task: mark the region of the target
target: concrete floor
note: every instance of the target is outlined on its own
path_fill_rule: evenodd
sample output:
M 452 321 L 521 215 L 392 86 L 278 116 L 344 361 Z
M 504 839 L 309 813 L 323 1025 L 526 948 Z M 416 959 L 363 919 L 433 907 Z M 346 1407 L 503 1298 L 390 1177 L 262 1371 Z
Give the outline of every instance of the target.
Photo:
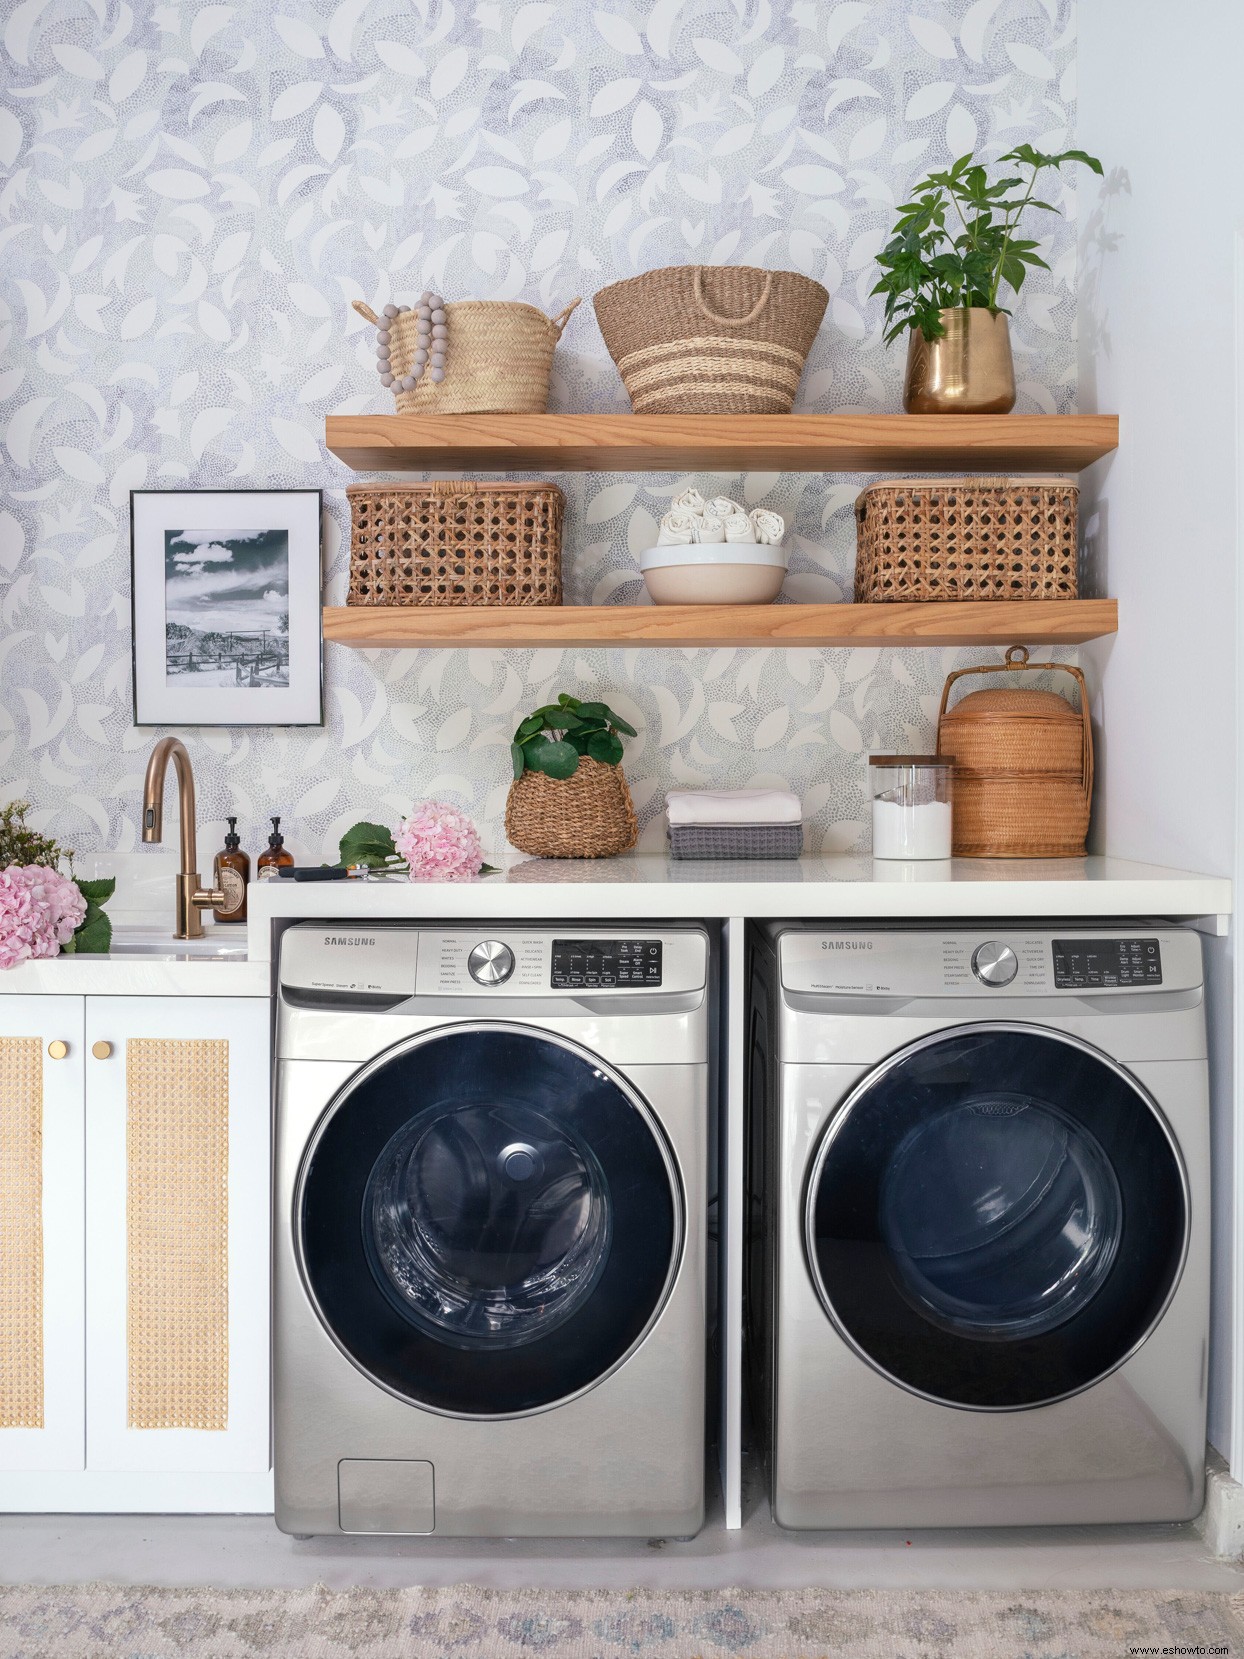
M 776 1529 L 761 1504 L 755 1504 L 744 1530 L 726 1533 L 717 1514 L 691 1542 L 594 1540 L 491 1541 L 330 1538 L 298 1542 L 279 1533 L 269 1518 L 256 1516 L 0 1516 L 0 1583 L 109 1582 L 244 1587 L 447 1585 L 468 1582 L 498 1588 L 796 1588 L 1128 1589 L 1244 1591 L 1244 1565 L 1212 1559 L 1192 1526 L 1167 1526 L 794 1534 Z

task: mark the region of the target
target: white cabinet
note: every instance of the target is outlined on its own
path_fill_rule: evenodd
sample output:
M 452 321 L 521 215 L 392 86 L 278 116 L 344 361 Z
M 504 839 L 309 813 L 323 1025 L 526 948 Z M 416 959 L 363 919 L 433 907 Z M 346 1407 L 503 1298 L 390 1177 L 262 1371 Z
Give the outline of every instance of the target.
M 12 996 L 0 1000 L 0 1470 L 81 1470 L 84 1466 L 84 1318 L 83 999 L 75 997 Z
M 196 1511 L 269 1508 L 269 1003 L 258 997 L 3 996 L 0 1003 L 0 1509 Z M 31 1359 L 32 1299 L 41 1295 L 42 1354 Z M 31 1210 L 38 1150 L 43 1192 L 37 1227 Z M 48 1045 L 61 1043 L 68 1052 L 53 1060 Z

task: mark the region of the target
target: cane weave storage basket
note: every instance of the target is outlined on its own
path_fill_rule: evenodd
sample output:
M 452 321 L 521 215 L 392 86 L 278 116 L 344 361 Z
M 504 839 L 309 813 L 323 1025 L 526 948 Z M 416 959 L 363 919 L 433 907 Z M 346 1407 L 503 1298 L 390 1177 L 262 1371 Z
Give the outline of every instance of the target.
M 631 849 L 638 839 L 638 824 L 630 792 L 620 766 L 605 764 L 582 755 L 572 776 L 558 780 L 536 771 L 526 771 L 512 782 L 507 799 L 504 828 L 511 845 L 534 856 L 553 858 L 591 858 L 609 856 Z
M 792 407 L 807 353 L 820 326 L 829 297 L 823 286 L 793 271 L 766 271 L 744 266 L 684 266 L 652 271 L 608 286 L 597 293 L 593 302 L 604 341 L 618 368 L 636 414 L 679 413 L 788 413 Z
M 1011 858 L 1083 856 L 1090 815 L 1093 778 L 1093 743 L 1084 676 L 1076 666 L 1030 662 L 1024 647 L 1011 647 L 1003 665 L 988 665 L 954 672 L 945 680 L 938 723 L 937 752 L 954 759 L 953 851 L 956 856 Z M 948 707 L 952 686 L 965 676 L 1003 673 L 1016 670 L 1063 671 L 1076 680 L 1080 697 L 1079 711 L 1057 693 L 1046 690 L 981 690 L 967 695 L 953 710 Z
M 576 298 L 554 319 L 527 303 L 495 301 L 460 301 L 445 304 L 447 332 L 444 378 L 438 383 L 425 373 L 410 390 L 393 387 L 398 414 L 507 413 L 544 413 L 547 409 L 553 355 L 565 325 L 580 301 Z M 409 310 L 385 323 L 390 339 L 390 359 L 397 379 L 411 371 L 418 347 L 416 315 Z M 382 319 L 365 303 L 355 300 L 353 309 L 377 327 Z
M 1061 478 L 966 477 L 962 478 L 888 480 L 869 485 L 857 499 L 856 602 L 948 600 L 1073 599 L 1078 596 L 1078 484 Z
M 351 511 L 349 606 L 393 605 L 559 605 L 562 597 L 561 550 L 564 498 L 560 488 L 548 483 L 433 482 L 419 485 L 350 486 L 347 490 Z

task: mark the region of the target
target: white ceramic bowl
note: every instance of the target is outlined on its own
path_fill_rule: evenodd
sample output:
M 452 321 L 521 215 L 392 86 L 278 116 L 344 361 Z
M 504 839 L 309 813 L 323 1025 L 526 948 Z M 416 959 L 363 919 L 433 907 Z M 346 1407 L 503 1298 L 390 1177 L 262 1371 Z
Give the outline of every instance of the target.
M 650 596 L 655 604 L 759 604 L 773 602 L 781 592 L 787 568 L 787 555 L 781 547 L 759 544 L 719 543 L 655 547 L 639 554 L 640 568 Z

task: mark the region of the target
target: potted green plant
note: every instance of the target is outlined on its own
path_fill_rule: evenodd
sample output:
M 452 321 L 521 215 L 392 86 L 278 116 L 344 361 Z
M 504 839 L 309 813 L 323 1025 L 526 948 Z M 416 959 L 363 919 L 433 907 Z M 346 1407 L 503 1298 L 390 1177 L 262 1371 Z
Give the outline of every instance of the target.
M 1015 390 L 1006 308 L 999 301 L 1004 284 L 1018 294 L 1030 267 L 1048 268 L 1034 240 L 1019 235 L 1020 222 L 1029 209 L 1058 213 L 1058 207 L 1035 196 L 1040 175 L 1068 163 L 1082 164 L 1101 176 L 1102 163 L 1080 149 L 1047 155 L 1023 143 L 1000 158 L 998 166 L 1010 170 L 991 182 L 986 168 L 970 154 L 958 158 L 949 169 L 928 175 L 901 210 L 891 238 L 876 260 L 883 273 L 872 293 L 885 295 L 886 341 L 909 335 L 903 406 L 910 413 L 1006 413 L 1014 406 Z
M 511 747 L 514 775 L 507 801 L 505 823 L 507 838 L 519 850 L 543 857 L 597 857 L 613 855 L 634 846 L 639 835 L 636 814 L 620 764 L 623 752 L 622 736 L 636 736 L 635 728 L 601 701 L 583 701 L 563 692 L 556 702 L 534 710 L 518 724 Z

